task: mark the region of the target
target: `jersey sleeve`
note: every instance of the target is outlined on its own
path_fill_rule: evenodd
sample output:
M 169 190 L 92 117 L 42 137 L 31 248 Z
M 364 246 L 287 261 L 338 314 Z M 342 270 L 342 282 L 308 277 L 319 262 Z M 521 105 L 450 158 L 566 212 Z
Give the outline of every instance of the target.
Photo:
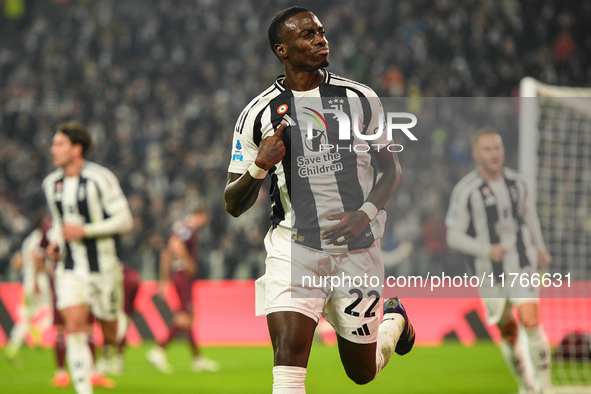
M 127 200 L 115 175 L 111 172 L 106 170 L 103 177 L 99 178 L 97 185 L 101 194 L 101 202 L 104 212 L 108 215 L 107 219 L 97 221 L 83 225 L 87 236 L 92 237 L 124 233 L 130 231 L 133 226 L 133 218 Z
M 383 149 L 383 145 L 389 145 L 395 142 L 388 138 L 384 111 L 382 103 L 378 96 L 368 98 L 368 103 L 371 109 L 371 117 L 367 125 L 366 130 L 366 135 L 375 135 L 381 132 L 381 134 L 375 139 L 370 141 L 370 145 L 373 150 Z
M 258 154 L 258 146 L 255 144 L 253 136 L 254 130 L 254 122 L 253 115 L 248 106 L 242 113 L 235 126 L 234 131 L 231 154 L 231 160 L 229 165 L 228 172 L 233 173 L 242 174 L 246 172 L 249 167 L 255 160 Z
M 489 255 L 491 246 L 489 242 L 483 242 L 468 234 L 467 234 L 471 219 L 471 213 L 469 207 L 469 200 L 473 194 L 468 191 L 460 191 L 455 187 L 450 200 L 450 205 L 445 220 L 445 224 L 447 228 L 446 241 L 450 249 L 469 255 L 477 257 L 486 257 Z
M 44 179 L 42 187 L 45 197 L 52 219 L 52 225 L 47 231 L 46 235 L 48 243 L 56 243 L 60 244 L 63 242 L 63 238 L 61 236 L 61 217 L 59 213 L 54 199 L 54 195 L 53 188 L 55 187 L 55 183 L 50 180 L 51 175 Z

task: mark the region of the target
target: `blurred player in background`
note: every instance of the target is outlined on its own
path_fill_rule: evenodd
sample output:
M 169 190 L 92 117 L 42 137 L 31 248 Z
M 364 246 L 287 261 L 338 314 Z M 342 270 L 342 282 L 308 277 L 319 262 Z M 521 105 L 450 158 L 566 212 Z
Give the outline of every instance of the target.
M 285 76 L 280 76 L 272 86 L 252 101 L 243 111 L 236 124 L 233 142 L 233 153 L 224 194 L 227 211 L 237 217 L 249 209 L 256 200 L 267 173 L 271 174 L 272 218 L 273 225 L 264 240 L 267 253 L 265 275 L 256 281 L 256 313 L 266 315 L 274 352 L 273 393 L 305 393 L 306 370 L 314 333 L 321 314 L 335 328 L 341 360 L 347 374 L 357 384 L 366 384 L 376 377 L 395 351 L 401 355 L 409 352 L 414 344 L 414 331 L 399 300 L 393 297 L 385 302 L 383 320 L 380 324 L 380 312 L 371 312 L 381 298 L 379 291 L 371 298 L 369 288 L 354 289 L 359 298 L 339 297 L 332 292 L 321 292 L 297 286 L 306 293 L 295 295 L 292 285 L 292 266 L 303 267 L 313 276 L 322 276 L 321 266 L 335 267 L 331 275 L 349 274 L 348 267 L 362 271 L 369 268 L 383 277 L 384 269 L 379 249 L 386 213 L 381 209 L 401 181 L 401 171 L 397 156 L 387 149 L 375 150 L 375 146 L 361 152 L 342 153 L 343 159 L 335 165 L 342 169 L 329 174 L 312 175 L 306 179 L 292 165 L 292 156 L 304 154 L 302 136 L 307 130 L 292 122 L 297 110 L 289 108 L 295 96 L 329 100 L 340 96 L 349 105 L 348 97 L 372 98 L 363 119 L 363 132 L 375 133 L 379 126 L 379 115 L 384 112 L 375 93 L 368 87 L 327 72 L 329 49 L 323 26 L 314 14 L 302 7 L 292 7 L 277 13 L 269 25 L 268 36 L 271 48 L 284 67 Z M 300 228 L 292 224 L 293 214 L 296 222 L 308 217 L 313 226 Z M 373 142 L 386 146 L 391 143 L 385 137 Z M 294 191 L 294 180 L 302 178 L 302 187 Z M 375 170 L 370 164 L 375 158 L 379 168 Z M 324 132 L 336 133 L 337 126 Z M 355 138 L 356 144 L 366 142 Z M 369 149 L 374 150 L 370 161 Z M 353 311 L 354 307 L 367 313 Z M 292 119 L 284 117 L 289 113 Z M 310 160 L 321 158 L 317 155 Z
M 140 275 L 138 271 L 122 263 L 123 273 L 123 308 L 118 317 L 118 323 L 128 321 L 134 311 L 134 302 L 140 285 L 141 279 Z M 102 357 L 97 364 L 97 370 L 101 373 L 112 375 L 119 375 L 123 374 L 124 370 L 123 356 L 126 345 L 126 337 L 124 334 L 117 346 L 117 352 L 110 357 L 110 353 L 108 344 L 104 344 Z M 125 327 L 129 327 L 129 324 L 124 324 Z
M 50 221 L 41 213 L 35 221 L 34 229 L 23 241 L 21 250 L 13 256 L 12 263 L 15 271 L 22 272 L 24 297 L 23 302 L 19 309 L 19 319 L 10 332 L 8 345 L 5 350 L 6 357 L 10 360 L 15 360 L 27 334 L 31 333 L 34 341 L 39 341 L 41 332 L 51 324 L 50 312 L 52 305 L 52 297 L 49 278 L 45 265 L 44 250 L 39 246 L 44 233 L 50 225 Z M 33 325 L 33 319 L 45 310 L 46 314 L 45 318 L 41 317 L 42 321 Z
M 504 273 L 516 273 L 530 276 L 539 269 L 548 266 L 552 260 L 545 247 L 537 214 L 532 204 L 525 180 L 513 170 L 504 167 L 504 146 L 500 135 L 492 127 L 479 130 L 472 138 L 473 156 L 477 168 L 469 173 L 454 187 L 446 219 L 447 233 L 447 242 L 450 248 L 474 257 L 476 276 L 493 273 L 495 277 L 494 287 L 481 290 L 487 313 L 487 324 L 497 324 L 502 335 L 501 348 L 504 359 L 518 380 L 521 392 L 532 393 L 551 392 L 550 371 L 550 351 L 547 339 L 541 328 L 538 313 L 538 287 L 510 287 L 507 282 L 512 276 L 507 276 L 504 284 L 497 278 Z M 517 307 L 519 318 L 520 330 L 514 316 L 513 306 Z M 525 332 L 527 341 L 519 340 L 519 332 Z M 530 363 L 534 366 L 533 374 L 529 367 Z
M 88 318 L 91 311 L 101 324 L 105 343 L 117 344 L 126 330 L 118 329 L 117 318 L 122 306 L 122 272 L 116 249 L 116 235 L 132 230 L 133 220 L 129 206 L 115 175 L 108 169 L 85 159 L 87 153 L 92 147 L 91 137 L 86 128 L 77 122 L 69 122 L 59 126 L 53 138 L 51 150 L 55 170 L 44 179 L 43 188 L 53 219 L 52 229 L 48 233 L 47 257 L 58 261 L 55 276 L 57 307 L 64 321 L 66 333 L 66 356 L 75 389 L 80 394 L 93 393 L 91 377 L 94 366 L 93 357 L 89 345 Z
M 147 359 L 160 371 L 166 373 L 172 373 L 172 367 L 168 362 L 166 357 L 165 348 L 176 335 L 180 331 L 186 336 L 193 356 L 191 367 L 193 371 L 198 372 L 206 371 L 215 372 L 219 370 L 219 364 L 203 355 L 193 335 L 192 329 L 194 321 L 194 315 L 192 297 L 193 285 L 197 278 L 198 270 L 199 243 L 197 231 L 210 221 L 209 213 L 202 209 L 198 209 L 180 221 L 175 222 L 172 227 L 170 236 L 165 247 L 161 252 L 160 263 L 160 273 L 159 290 L 160 296 L 164 298 L 166 286 L 171 279 L 180 301 L 180 310 L 173 312 L 173 318 L 168 337 L 150 350 L 146 355 Z

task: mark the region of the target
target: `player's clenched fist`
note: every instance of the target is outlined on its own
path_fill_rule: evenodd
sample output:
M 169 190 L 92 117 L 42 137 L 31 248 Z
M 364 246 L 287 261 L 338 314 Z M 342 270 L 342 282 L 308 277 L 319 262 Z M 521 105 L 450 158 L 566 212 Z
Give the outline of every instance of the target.
M 255 163 L 260 169 L 268 170 L 276 164 L 280 162 L 285 156 L 286 150 L 283 142 L 281 138 L 281 134 L 288 124 L 283 120 L 273 135 L 267 137 L 261 141 L 258 154 Z
M 504 258 L 507 251 L 505 247 L 502 245 L 498 243 L 499 244 L 495 244 L 491 245 L 489 256 L 493 262 L 498 263 L 502 262 Z

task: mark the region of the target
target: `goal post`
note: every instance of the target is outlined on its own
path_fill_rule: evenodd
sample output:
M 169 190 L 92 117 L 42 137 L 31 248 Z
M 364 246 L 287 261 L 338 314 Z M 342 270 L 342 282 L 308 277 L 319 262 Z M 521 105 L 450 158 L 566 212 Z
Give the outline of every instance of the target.
M 558 392 L 570 393 L 591 392 L 591 299 L 587 298 L 591 284 L 591 88 L 560 87 L 544 84 L 530 77 L 525 77 L 520 82 L 518 158 L 519 171 L 525 178 L 532 193 L 532 203 L 537 209 L 545 241 L 554 263 L 546 269 L 552 273 L 569 274 L 582 291 L 578 293 L 570 288 L 541 301 L 551 306 L 552 322 L 543 326 L 554 339 L 553 382 Z

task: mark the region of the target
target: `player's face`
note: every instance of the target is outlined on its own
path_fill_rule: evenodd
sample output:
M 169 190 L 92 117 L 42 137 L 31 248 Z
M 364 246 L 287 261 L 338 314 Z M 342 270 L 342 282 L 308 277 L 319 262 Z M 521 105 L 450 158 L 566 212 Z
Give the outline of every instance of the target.
M 502 171 L 505 156 L 503 143 L 501 137 L 496 134 L 489 134 L 487 135 L 482 135 L 477 141 L 474 147 L 473 154 L 475 160 L 479 167 L 485 171 L 491 173 L 497 173 Z
M 209 215 L 205 212 L 198 212 L 187 216 L 186 221 L 187 226 L 188 226 L 194 230 L 198 229 L 204 226 L 209 220 Z
M 323 26 L 315 15 L 309 12 L 304 12 L 294 16 L 286 21 L 282 44 L 280 44 L 279 55 L 292 65 L 307 71 L 314 71 L 329 65 L 329 46 L 325 34 Z
M 52 141 L 51 152 L 53 163 L 55 167 L 62 167 L 67 165 L 71 163 L 78 154 L 79 156 L 80 147 L 77 145 L 72 144 L 72 143 L 68 136 L 58 131 L 54 136 Z

